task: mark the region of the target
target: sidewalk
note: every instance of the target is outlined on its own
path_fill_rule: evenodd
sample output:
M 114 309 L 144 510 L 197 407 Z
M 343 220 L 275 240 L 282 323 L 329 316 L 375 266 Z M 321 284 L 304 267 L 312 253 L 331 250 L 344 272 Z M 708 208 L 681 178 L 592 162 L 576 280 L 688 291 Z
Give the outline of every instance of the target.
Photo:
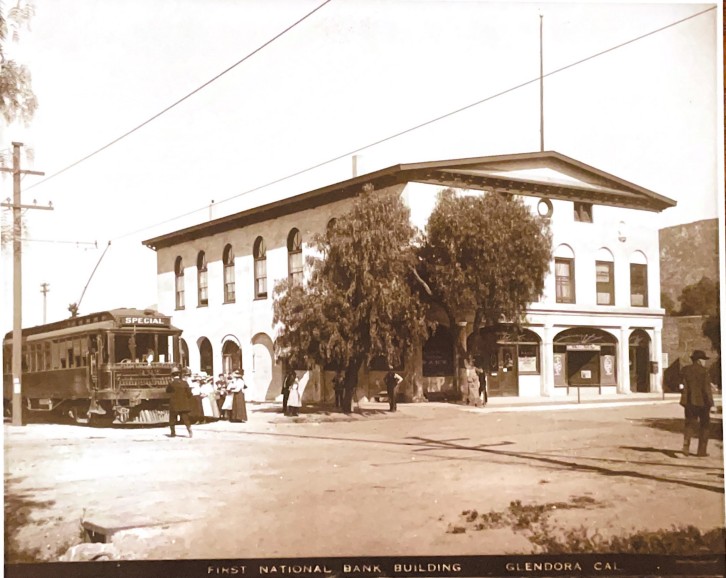
M 304 403 L 297 417 L 283 416 L 280 402 L 248 403 L 248 410 L 251 414 L 251 421 L 279 424 L 292 423 L 318 423 L 348 421 L 367 421 L 371 419 L 386 419 L 406 417 L 416 413 L 418 409 L 431 408 L 446 408 L 485 413 L 527 411 L 568 410 L 598 407 L 616 407 L 629 405 L 678 404 L 681 395 L 677 393 L 645 393 L 590 395 L 581 394 L 579 401 L 576 393 L 568 396 L 546 397 L 490 397 L 487 406 L 478 407 L 454 402 L 438 402 L 398 403 L 398 412 L 392 413 L 388 411 L 388 403 L 365 400 L 353 403 L 353 412 L 345 415 L 331 403 Z M 716 404 L 720 414 L 721 406 L 721 397 L 717 396 Z

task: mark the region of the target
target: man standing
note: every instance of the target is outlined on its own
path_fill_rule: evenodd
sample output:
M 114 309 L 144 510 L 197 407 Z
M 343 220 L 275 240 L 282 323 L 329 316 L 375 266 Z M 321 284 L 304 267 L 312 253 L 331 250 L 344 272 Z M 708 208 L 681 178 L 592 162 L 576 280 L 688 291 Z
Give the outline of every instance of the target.
M 384 378 L 384 382 L 386 386 L 389 403 L 389 411 L 394 413 L 397 409 L 396 390 L 398 384 L 404 379 L 396 373 L 390 367 Z
M 171 437 L 176 437 L 175 427 L 179 417 L 186 427 L 190 438 L 192 437 L 192 432 L 189 414 L 192 406 L 192 394 L 188 383 L 180 378 L 180 369 L 176 366 L 171 369 L 172 380 L 166 388 L 166 392 L 171 394 L 169 400 L 169 424 L 171 433 Z
M 683 368 L 681 372 L 682 386 L 683 386 L 680 403 L 685 409 L 685 419 L 683 452 L 686 456 L 690 455 L 690 442 L 698 426 L 698 445 L 697 456 L 703 457 L 708 455 L 707 448 L 710 426 L 710 409 L 713 405 L 713 398 L 708 373 L 705 367 L 705 362 L 708 358 L 703 350 L 694 350 L 691 358 L 693 363 Z

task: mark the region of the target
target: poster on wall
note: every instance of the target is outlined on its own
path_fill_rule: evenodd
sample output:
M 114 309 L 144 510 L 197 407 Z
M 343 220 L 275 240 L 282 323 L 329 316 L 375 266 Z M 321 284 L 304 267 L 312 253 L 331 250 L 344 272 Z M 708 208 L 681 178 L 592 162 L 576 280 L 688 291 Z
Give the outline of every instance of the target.
M 615 355 L 600 355 L 600 365 L 601 385 L 616 385 L 615 368 Z
M 566 386 L 567 384 L 565 376 L 565 353 L 553 353 L 553 360 L 554 382 L 555 386 Z

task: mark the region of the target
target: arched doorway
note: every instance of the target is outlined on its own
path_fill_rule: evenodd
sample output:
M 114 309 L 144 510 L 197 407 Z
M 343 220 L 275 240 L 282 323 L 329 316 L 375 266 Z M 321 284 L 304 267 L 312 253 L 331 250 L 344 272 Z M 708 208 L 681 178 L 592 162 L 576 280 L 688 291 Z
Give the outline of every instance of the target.
M 261 401 L 268 399 L 274 399 L 281 391 L 281 383 L 279 388 L 273 388 L 273 343 L 270 337 L 263 333 L 259 333 L 252 338 L 252 343 L 253 353 L 252 360 L 253 364 L 252 373 L 252 398 Z
M 222 370 L 225 374 L 229 374 L 236 370 L 242 369 L 242 354 L 240 346 L 235 337 L 231 336 L 226 336 L 223 341 L 222 354 L 223 365 Z
M 189 366 L 189 348 L 187 342 L 182 338 L 180 341 L 180 354 L 181 359 L 179 361 L 179 365 L 184 368 Z
M 648 392 L 650 389 L 649 368 L 651 339 L 645 330 L 637 329 L 631 333 L 629 340 L 629 355 L 630 387 L 632 392 Z
M 200 371 L 206 372 L 210 376 L 214 376 L 213 361 L 213 350 L 211 342 L 205 337 L 199 338 L 198 344 L 200 355 Z
M 592 327 L 579 327 L 562 331 L 554 338 L 553 347 L 554 382 L 556 387 L 588 387 L 617 386 L 617 339 L 611 334 L 601 329 Z

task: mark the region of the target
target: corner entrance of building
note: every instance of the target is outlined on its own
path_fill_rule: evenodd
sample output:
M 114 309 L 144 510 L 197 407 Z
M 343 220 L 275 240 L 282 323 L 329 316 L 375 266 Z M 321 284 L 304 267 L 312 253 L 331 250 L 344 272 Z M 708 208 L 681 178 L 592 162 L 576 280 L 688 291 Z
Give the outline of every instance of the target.
M 629 339 L 629 358 L 630 380 L 630 389 L 634 392 L 648 392 L 650 389 L 650 375 L 649 371 L 650 351 L 650 338 L 646 332 L 641 329 L 636 329 L 631 335 Z

